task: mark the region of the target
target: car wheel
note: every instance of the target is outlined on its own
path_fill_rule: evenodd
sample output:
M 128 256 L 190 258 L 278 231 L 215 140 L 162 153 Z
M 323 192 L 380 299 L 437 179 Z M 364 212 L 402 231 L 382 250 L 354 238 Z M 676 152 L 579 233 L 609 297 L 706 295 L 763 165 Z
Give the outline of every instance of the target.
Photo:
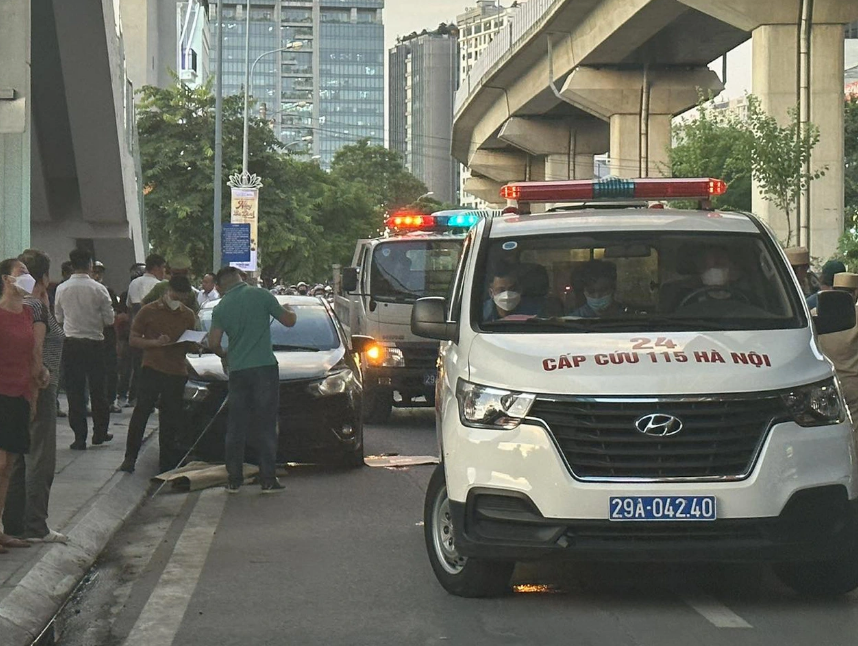
M 462 556 L 456 551 L 450 507 L 447 493 L 443 466 L 439 464 L 432 475 L 427 492 L 424 509 L 424 535 L 430 562 L 437 579 L 446 591 L 457 596 L 474 598 L 498 596 L 508 592 L 510 580 L 515 564 L 511 562 L 485 560 Z
M 393 403 L 393 391 L 385 389 L 365 391 L 363 405 L 363 418 L 365 422 L 375 424 L 381 424 L 386 423 L 389 419 L 392 411 Z
M 858 588 L 858 549 L 852 549 L 848 556 L 836 560 L 823 562 L 801 562 L 776 564 L 774 568 L 776 574 L 783 583 L 799 594 L 806 597 L 829 598 L 844 595 Z

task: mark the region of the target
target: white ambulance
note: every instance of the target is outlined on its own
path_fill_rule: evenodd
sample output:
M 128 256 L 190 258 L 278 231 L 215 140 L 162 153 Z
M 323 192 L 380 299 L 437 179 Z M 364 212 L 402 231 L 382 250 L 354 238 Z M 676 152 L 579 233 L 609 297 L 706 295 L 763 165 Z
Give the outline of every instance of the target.
M 467 237 L 449 296 L 418 299 L 412 314 L 411 329 L 420 336 L 441 340 L 436 402 L 442 463 L 431 479 L 425 503 L 425 536 L 430 560 L 439 581 L 451 594 L 484 597 L 506 591 L 515 561 L 555 558 L 618 561 L 768 561 L 783 581 L 804 594 L 841 594 L 858 587 L 858 458 L 855 434 L 831 364 L 820 352 L 816 336 L 855 326 L 855 309 L 850 294 L 822 292 L 816 317 L 810 314 L 788 263 L 772 232 L 753 215 L 712 210 L 710 197 L 727 189 L 722 181 L 706 179 L 607 180 L 515 183 L 502 189 L 511 206 L 503 215 L 480 221 Z M 667 209 L 662 202 L 677 199 L 699 204 L 694 210 Z M 572 204 L 529 215 L 530 203 Z

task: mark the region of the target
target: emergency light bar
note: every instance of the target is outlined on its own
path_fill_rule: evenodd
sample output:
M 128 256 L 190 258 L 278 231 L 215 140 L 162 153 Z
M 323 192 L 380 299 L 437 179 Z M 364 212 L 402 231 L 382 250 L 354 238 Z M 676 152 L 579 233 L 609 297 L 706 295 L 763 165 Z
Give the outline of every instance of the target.
M 435 231 L 451 229 L 467 230 L 476 224 L 482 216 L 479 212 L 463 210 L 451 210 L 449 211 L 440 211 L 430 215 L 401 212 L 396 213 L 386 219 L 385 224 L 387 228 L 400 232 L 407 231 Z
M 573 201 L 593 201 L 609 199 L 642 199 L 649 200 L 706 199 L 726 193 L 727 185 L 723 180 L 708 178 L 655 178 L 633 179 L 606 178 L 597 180 L 548 181 L 542 182 L 517 182 L 504 185 L 499 194 L 507 200 L 534 203 Z

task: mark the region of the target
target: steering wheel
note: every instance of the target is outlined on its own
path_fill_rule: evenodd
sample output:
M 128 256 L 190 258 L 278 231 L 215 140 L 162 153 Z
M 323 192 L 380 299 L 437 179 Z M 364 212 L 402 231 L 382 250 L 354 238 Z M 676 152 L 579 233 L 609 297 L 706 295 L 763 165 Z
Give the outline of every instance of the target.
M 677 309 L 684 307 L 691 301 L 703 297 L 707 297 L 711 293 L 717 292 L 722 293 L 726 293 L 730 296 L 726 299 L 719 298 L 714 300 L 737 300 L 746 304 L 750 303 L 748 297 L 740 291 L 724 286 L 707 286 L 696 289 L 684 298 L 679 305 Z

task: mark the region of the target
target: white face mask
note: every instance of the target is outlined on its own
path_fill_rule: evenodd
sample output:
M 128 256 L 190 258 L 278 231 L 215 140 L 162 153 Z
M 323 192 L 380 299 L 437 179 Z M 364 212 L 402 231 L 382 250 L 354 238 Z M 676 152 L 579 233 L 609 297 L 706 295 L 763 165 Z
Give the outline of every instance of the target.
M 176 310 L 181 306 L 181 302 L 176 300 L 173 300 L 169 298 L 165 298 L 165 302 L 171 310 Z
M 704 271 L 701 275 L 701 279 L 704 285 L 709 286 L 724 286 L 728 284 L 729 280 L 729 268 L 713 267 Z
M 493 296 L 493 300 L 500 309 L 507 312 L 513 311 L 519 304 L 521 300 L 521 294 L 514 291 L 504 291 Z
M 28 274 L 23 274 L 15 277 L 15 285 L 19 288 L 24 291 L 28 294 L 32 294 L 35 288 L 36 282 L 32 275 Z

